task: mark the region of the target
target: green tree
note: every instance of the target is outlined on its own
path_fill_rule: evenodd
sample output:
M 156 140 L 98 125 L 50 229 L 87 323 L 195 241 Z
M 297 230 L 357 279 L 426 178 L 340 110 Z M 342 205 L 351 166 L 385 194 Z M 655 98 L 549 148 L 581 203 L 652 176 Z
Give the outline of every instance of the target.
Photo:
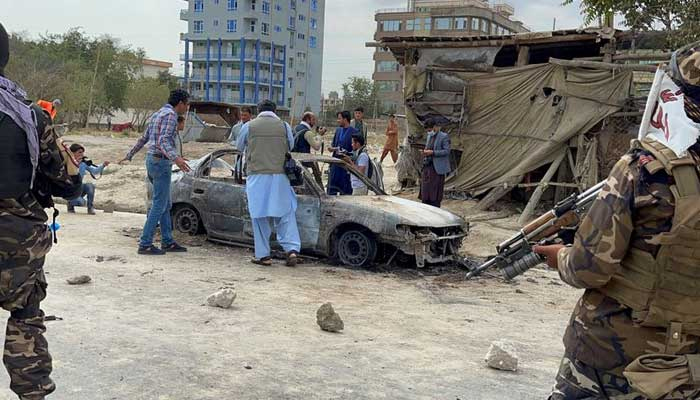
M 589 24 L 599 19 L 604 19 L 614 14 L 620 14 L 624 19 L 623 23 L 634 32 L 664 31 L 666 35 L 666 45 L 670 48 L 675 48 L 692 41 L 700 40 L 700 2 L 694 0 L 581 0 L 581 8 L 585 17 L 585 22 Z M 571 5 L 574 0 L 565 0 L 564 5 Z
M 360 77 L 350 77 L 346 83 L 344 83 L 342 87 L 344 95 L 343 100 L 345 110 L 352 110 L 358 107 L 363 107 L 368 118 L 375 118 L 382 112 L 380 103 L 377 96 L 378 90 L 376 83 L 369 79 Z
M 180 83 L 178 78 L 170 73 L 169 71 L 160 71 L 158 74 L 158 81 L 163 85 L 167 86 L 171 91 L 176 89 L 180 87 Z
M 163 84 L 156 78 L 141 78 L 141 79 L 131 82 L 128 88 L 126 99 L 127 107 L 133 111 L 131 123 L 139 130 L 143 130 L 149 117 L 162 106 L 169 93 L 169 87 Z

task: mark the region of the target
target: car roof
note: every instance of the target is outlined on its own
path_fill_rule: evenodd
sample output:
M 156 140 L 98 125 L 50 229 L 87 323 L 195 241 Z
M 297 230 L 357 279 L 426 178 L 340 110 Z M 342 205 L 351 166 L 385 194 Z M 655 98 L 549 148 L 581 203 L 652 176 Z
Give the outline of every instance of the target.
M 313 162 L 336 163 L 343 163 L 342 159 L 335 158 L 331 156 L 325 155 L 314 154 L 306 153 L 292 153 L 292 156 L 295 160 L 303 162 Z M 236 149 L 222 149 L 216 151 L 204 157 L 213 156 L 218 157 L 224 154 L 240 154 L 241 152 Z

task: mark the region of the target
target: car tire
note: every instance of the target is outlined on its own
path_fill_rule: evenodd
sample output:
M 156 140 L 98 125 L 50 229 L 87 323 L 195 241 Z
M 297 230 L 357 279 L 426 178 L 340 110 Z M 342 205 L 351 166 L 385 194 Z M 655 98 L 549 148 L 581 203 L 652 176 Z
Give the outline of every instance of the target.
M 337 237 L 336 244 L 335 255 L 340 262 L 345 265 L 358 268 L 372 265 L 377 255 L 377 244 L 373 237 L 365 231 L 352 229 L 343 232 Z
M 172 219 L 174 228 L 179 232 L 193 236 L 203 232 L 203 225 L 199 214 L 194 207 L 187 205 L 179 205 L 174 209 Z

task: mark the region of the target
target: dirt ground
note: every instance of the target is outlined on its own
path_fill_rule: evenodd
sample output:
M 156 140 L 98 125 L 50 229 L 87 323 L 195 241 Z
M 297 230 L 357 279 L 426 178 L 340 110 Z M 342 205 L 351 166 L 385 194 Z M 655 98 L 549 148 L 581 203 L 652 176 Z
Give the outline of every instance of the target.
M 474 281 L 464 281 L 464 272 L 454 269 L 350 270 L 311 260 L 293 270 L 278 263 L 271 269 L 252 265 L 250 250 L 210 244 L 201 238 L 177 237 L 191 249 L 187 254 L 150 258 L 136 255 L 137 239 L 146 217 L 129 212 L 88 216 L 81 207 L 76 215 L 61 214 L 59 241 L 48 257 L 46 269 L 50 288 L 43 310 L 62 319 L 46 323 L 58 389 L 51 400 L 137 399 L 178 400 L 233 399 L 544 399 L 550 391 L 563 349 L 560 339 L 579 292 L 561 284 L 555 272 L 536 268 L 511 284 L 489 275 Z M 97 184 L 97 209 L 109 199 L 115 202 L 119 211 L 144 211 L 144 152 L 131 165 L 110 167 Z M 493 246 L 513 233 L 514 222 L 507 212 L 473 213 L 473 202 L 448 201 L 446 207 L 472 221 L 472 230 L 463 252 L 481 258 L 493 253 Z M 68 140 L 85 144 L 89 156 L 96 162 L 120 160 L 136 139 L 69 135 Z M 487 369 L 483 359 L 492 340 L 505 339 L 515 342 L 520 358 L 520 372 L 510 373 Z M 317 308 L 325 302 L 331 302 L 346 323 L 343 334 L 321 332 L 314 319 Z M 206 297 L 221 287 L 234 287 L 238 295 L 233 308 L 226 310 L 204 306 Z M 222 145 L 185 144 L 185 154 L 193 159 Z M 92 276 L 91 284 L 70 287 L 65 279 L 84 274 Z M 0 374 L 0 399 L 11 399 L 6 375 Z M 394 173 L 389 161 L 384 163 L 388 180 Z

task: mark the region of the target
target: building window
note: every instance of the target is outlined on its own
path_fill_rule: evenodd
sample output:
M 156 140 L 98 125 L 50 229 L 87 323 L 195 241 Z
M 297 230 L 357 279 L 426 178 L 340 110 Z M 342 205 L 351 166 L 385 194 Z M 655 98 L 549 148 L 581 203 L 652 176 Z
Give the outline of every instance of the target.
M 290 16 L 289 19 L 289 27 L 293 29 L 295 28 L 296 20 L 294 16 Z
M 400 87 L 399 81 L 377 81 L 377 85 L 378 91 L 383 92 L 394 92 L 399 91 Z
M 295 34 L 294 32 L 290 32 L 289 45 L 290 49 L 292 49 L 294 48 L 295 38 Z
M 419 19 L 410 19 L 406 21 L 406 29 L 407 31 L 420 30 L 420 24 L 421 20 Z
M 318 11 L 318 0 L 311 0 L 310 3 L 311 10 L 315 12 Z
M 231 33 L 237 31 L 237 20 L 228 20 L 227 23 L 227 32 Z
M 216 27 L 220 26 L 219 25 L 219 20 L 214 20 L 213 22 L 213 26 Z
M 309 41 L 309 47 L 312 48 L 317 48 L 317 38 L 314 36 L 310 36 Z
M 491 25 L 491 33 L 492 35 L 496 35 L 498 32 L 498 25 L 492 22 Z
M 229 11 L 233 11 L 237 10 L 238 6 L 238 0 L 228 0 L 228 9 Z
M 204 10 L 204 0 L 195 0 L 194 5 L 194 12 L 203 12 Z
M 432 20 L 430 17 L 426 17 L 425 19 L 424 17 L 424 22 L 423 29 L 427 31 L 430 31 L 432 28 Z
M 254 33 L 255 33 L 256 27 L 256 21 L 254 20 L 250 20 L 249 27 L 249 32 Z
M 316 30 L 318 27 L 318 23 L 316 18 L 311 18 L 309 19 L 310 27 L 311 29 Z
M 480 19 L 478 18 L 473 17 L 471 20 L 471 30 L 474 31 L 479 31 L 480 23 Z
M 381 21 L 382 27 L 382 31 L 386 32 L 399 31 L 401 30 L 401 21 L 395 20 L 390 20 L 386 21 Z
M 305 72 L 299 71 L 299 73 L 298 71 L 296 75 L 297 77 L 298 78 L 304 78 L 305 76 Z
M 251 10 L 255 11 L 256 9 L 256 0 L 251 0 Z
M 281 26 L 277 25 L 274 28 L 275 32 L 279 33 L 283 31 L 282 30 Z
M 270 14 L 271 6 L 269 1 L 263 1 L 262 4 L 262 10 L 263 14 Z
M 381 61 L 377 63 L 377 72 L 394 72 L 399 71 L 399 66 L 398 62 L 394 61 Z
M 485 33 L 488 33 L 489 31 L 488 25 L 488 21 L 482 19 L 481 22 L 481 31 Z
M 193 24 L 193 32 L 196 33 L 203 33 L 204 31 L 204 21 L 194 21 Z
M 455 20 L 454 28 L 458 30 L 467 30 L 468 28 L 468 18 L 466 17 L 456 17 Z
M 301 21 L 305 21 L 305 16 L 303 14 L 299 14 L 298 18 L 300 22 Z
M 296 0 L 290 0 L 290 9 L 295 10 L 296 10 Z
M 275 10 L 279 12 L 282 11 L 282 7 L 280 3 L 278 1 L 275 5 Z
M 435 21 L 435 28 L 439 30 L 447 30 L 451 29 L 451 18 L 436 18 Z
M 298 97 L 303 97 L 305 96 L 305 92 L 301 91 L 298 91 L 297 94 Z
M 298 33 L 297 38 L 300 40 L 305 40 L 305 34 L 301 33 Z
M 267 23 L 261 23 L 261 33 L 264 35 L 269 35 L 269 24 Z
M 217 5 L 219 4 L 219 0 L 214 0 L 214 4 Z
M 293 80 L 292 78 L 288 78 L 288 81 L 289 89 L 292 89 L 293 87 Z

